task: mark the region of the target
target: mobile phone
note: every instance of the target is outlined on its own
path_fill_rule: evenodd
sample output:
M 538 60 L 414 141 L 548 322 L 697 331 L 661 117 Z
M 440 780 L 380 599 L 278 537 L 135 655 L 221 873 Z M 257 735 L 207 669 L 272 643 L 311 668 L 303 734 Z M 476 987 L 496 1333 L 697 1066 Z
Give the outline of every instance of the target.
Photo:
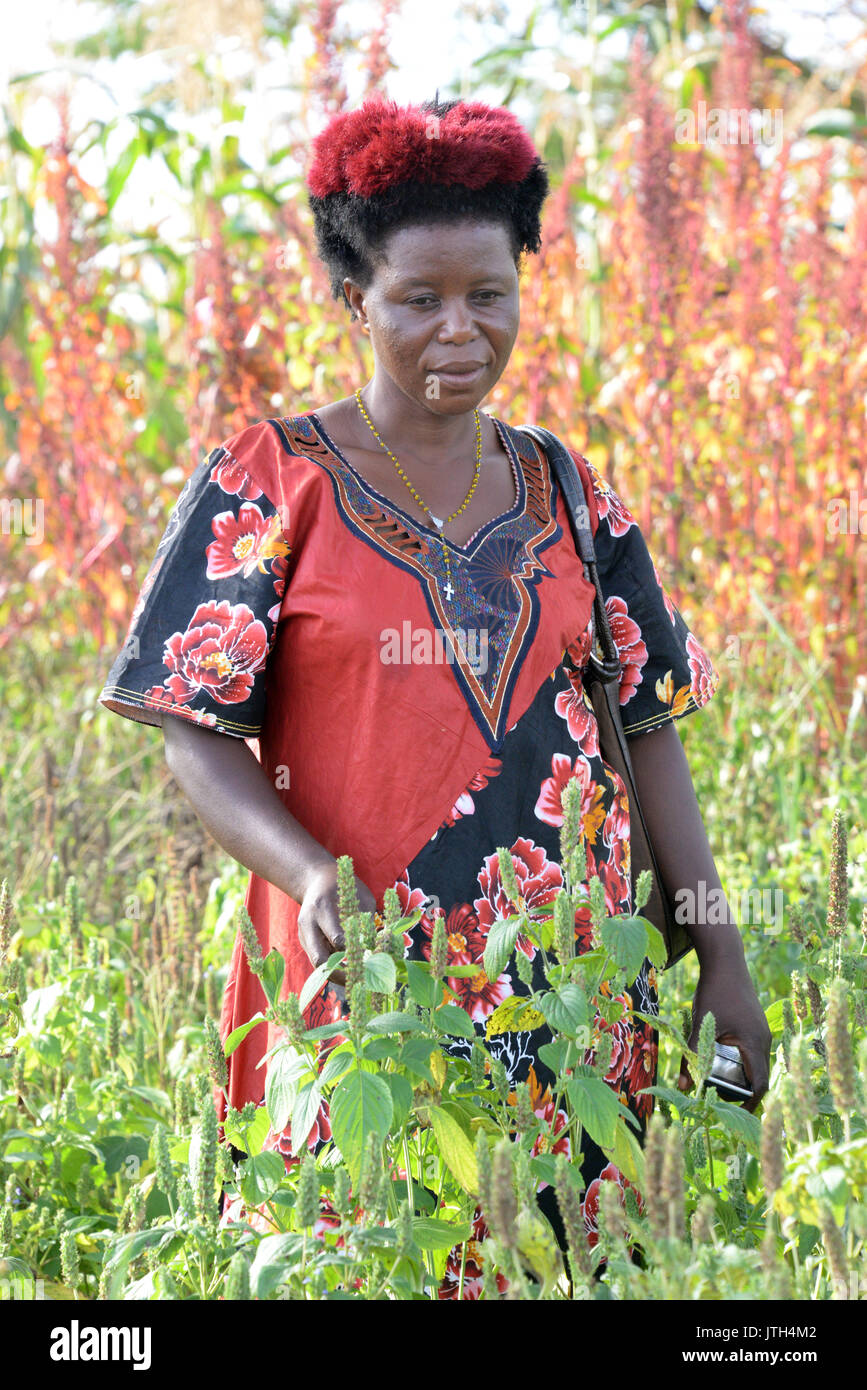
M 715 1087 L 722 1098 L 734 1101 L 740 1101 L 753 1095 L 745 1074 L 739 1049 L 733 1046 L 716 1043 L 713 1066 L 707 1084 Z

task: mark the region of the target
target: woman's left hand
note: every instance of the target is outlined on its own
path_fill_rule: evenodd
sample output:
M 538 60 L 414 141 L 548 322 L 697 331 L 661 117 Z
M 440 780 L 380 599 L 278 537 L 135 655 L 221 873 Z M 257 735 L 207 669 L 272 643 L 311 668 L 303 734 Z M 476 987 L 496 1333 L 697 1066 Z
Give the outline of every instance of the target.
M 709 1010 L 713 1015 L 716 1023 L 716 1038 L 718 1042 L 736 1047 L 740 1050 L 745 1074 L 754 1095 L 742 1104 L 752 1113 L 768 1090 L 772 1035 L 745 963 L 742 958 L 724 958 L 702 962 L 693 1005 L 693 1026 L 687 1044 L 695 1051 L 702 1019 Z M 693 1082 L 683 1056 L 677 1083 L 679 1089 L 686 1091 L 693 1089 Z

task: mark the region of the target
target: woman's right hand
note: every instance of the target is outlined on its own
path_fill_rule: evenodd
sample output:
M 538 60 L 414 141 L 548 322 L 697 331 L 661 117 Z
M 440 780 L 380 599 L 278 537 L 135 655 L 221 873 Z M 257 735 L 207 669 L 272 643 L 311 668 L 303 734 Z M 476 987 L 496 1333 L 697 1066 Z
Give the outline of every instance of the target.
M 298 918 L 299 940 L 314 968 L 324 963 L 335 950 L 344 949 L 345 941 L 339 918 L 336 860 L 312 871 L 306 883 Z M 377 905 L 374 896 L 364 883 L 356 876 L 355 880 L 360 912 L 377 912 Z M 345 971 L 336 968 L 331 978 L 337 985 L 345 982 Z

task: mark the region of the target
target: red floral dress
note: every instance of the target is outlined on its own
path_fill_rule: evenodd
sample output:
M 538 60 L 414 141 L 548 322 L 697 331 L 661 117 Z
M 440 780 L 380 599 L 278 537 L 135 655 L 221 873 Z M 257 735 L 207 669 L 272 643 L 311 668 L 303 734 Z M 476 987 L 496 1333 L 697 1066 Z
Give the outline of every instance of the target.
M 504 1001 L 543 985 L 540 954 L 529 937 L 516 944 L 533 968 L 532 986 L 519 980 L 514 957 L 497 979 L 488 979 L 482 963 L 488 931 L 510 910 L 500 882 L 497 846 L 509 846 L 525 903 L 549 903 L 563 882 L 558 855 L 563 791 L 573 778 L 579 781 L 588 878 L 601 878 L 609 915 L 631 912 L 629 812 L 624 783 L 600 755 L 598 728 L 581 680 L 592 644 L 592 589 L 583 577 L 556 482 L 536 445 L 494 420 L 514 472 L 516 503 L 461 546 L 451 546 L 451 594 L 436 535 L 370 487 L 334 445 L 315 414 L 254 425 L 213 452 L 187 484 L 136 602 L 126 643 L 110 671 L 100 701 L 120 714 L 157 724 L 166 713 L 197 720 L 221 733 L 259 740 L 259 754 L 289 808 L 333 854 L 348 853 L 381 906 L 385 887 L 395 888 L 405 910 L 425 909 L 404 943 L 407 958 L 427 958 L 436 915 L 444 916 L 450 961 L 479 969 L 448 981 L 486 1050 L 504 1063 L 511 1088 L 526 1081 L 537 1116 L 552 1121 L 554 1077 L 538 1053 L 550 1030 L 510 1025 Z M 662 586 L 642 533 L 626 505 L 586 460 L 574 454 L 590 512 L 599 576 L 621 664 L 621 716 L 628 738 L 653 730 L 708 703 L 719 673 Z M 641 1138 L 653 1100 L 641 1092 L 656 1081 L 657 1030 L 627 1015 L 611 1029 L 612 1054 L 606 1080 L 636 1117 Z M 275 942 L 288 960 L 286 988 L 299 989 L 310 968 L 297 940 L 297 905 L 253 874 L 246 903 L 265 950 Z M 263 1102 L 265 1029 L 254 1030 L 230 1060 L 230 1103 Z M 261 1007 L 257 988 L 236 941 L 221 1022 L 223 1036 Z M 599 1183 L 628 1181 L 586 1134 L 582 1139 L 585 1231 L 595 1245 Z M 300 1142 L 317 1151 L 332 1137 L 325 1105 L 306 1137 L 270 1133 L 265 1144 L 295 1162 Z M 479 1297 L 486 1228 L 478 1211 L 464 1269 L 463 1297 Z M 623 999 L 645 1014 L 657 1013 L 656 973 L 647 959 Z M 346 1016 L 340 991 L 328 986 L 306 1011 L 309 1026 Z M 462 1248 L 450 1253 L 440 1297 L 457 1298 Z M 537 1198 L 559 1241 L 564 1237 L 552 1190 L 541 1182 Z M 577 950 L 589 945 L 589 892 L 584 884 L 586 907 L 576 918 Z M 454 1038 L 445 1052 L 466 1057 L 472 1043 Z M 568 1136 L 554 1147 L 570 1156 Z M 356 818 L 341 819 L 347 800 Z

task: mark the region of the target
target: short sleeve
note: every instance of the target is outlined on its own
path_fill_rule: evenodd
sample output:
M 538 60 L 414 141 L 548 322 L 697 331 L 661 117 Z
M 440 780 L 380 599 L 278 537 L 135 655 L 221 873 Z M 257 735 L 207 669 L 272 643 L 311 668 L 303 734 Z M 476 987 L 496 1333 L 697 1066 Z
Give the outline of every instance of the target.
M 611 631 L 621 659 L 620 712 L 626 737 L 647 733 L 706 705 L 716 691 L 720 677 L 705 648 L 689 628 L 660 581 L 656 566 L 639 526 L 621 498 L 586 458 L 599 522 L 594 537 L 598 573 Z
M 266 662 L 274 641 L 287 576 L 289 548 L 281 522 L 281 509 L 269 501 L 247 467 L 241 466 L 225 443 L 200 462 L 180 493 L 136 600 L 125 641 L 109 672 L 98 702 L 119 715 L 160 726 L 166 713 L 189 719 L 211 729 L 246 739 L 257 738 L 264 720 Z

